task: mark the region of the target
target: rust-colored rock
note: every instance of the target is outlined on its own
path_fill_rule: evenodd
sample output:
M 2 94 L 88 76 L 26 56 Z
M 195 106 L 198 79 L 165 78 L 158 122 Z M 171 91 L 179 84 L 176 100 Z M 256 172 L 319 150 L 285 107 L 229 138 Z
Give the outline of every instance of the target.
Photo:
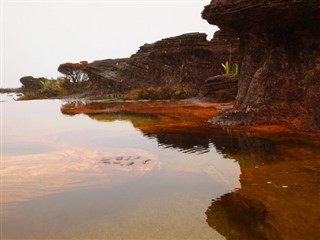
M 195 90 L 196 95 L 206 79 L 211 76 L 217 75 L 222 73 L 221 63 L 227 62 L 231 54 L 233 60 L 236 62 L 238 57 L 238 40 L 234 37 L 218 31 L 212 41 L 208 41 L 205 33 L 194 33 L 186 34 L 161 40 L 152 44 L 146 44 L 140 47 L 139 51 L 130 57 L 125 59 L 105 60 L 98 61 L 88 64 L 86 70 L 92 83 L 91 89 L 94 96 L 123 93 L 135 88 L 162 87 L 169 87 L 178 84 L 190 86 Z
M 320 2 L 304 0 L 288 1 L 263 0 L 259 1 L 247 0 L 230 1 L 222 0 L 212 0 L 210 5 L 206 6 L 202 15 L 209 23 L 217 25 L 224 31 L 234 34 L 240 38 L 240 65 L 239 88 L 237 94 L 235 108 L 215 117 L 212 122 L 218 124 L 281 124 L 301 129 L 320 129 L 320 123 L 320 36 L 318 27 L 320 23 Z

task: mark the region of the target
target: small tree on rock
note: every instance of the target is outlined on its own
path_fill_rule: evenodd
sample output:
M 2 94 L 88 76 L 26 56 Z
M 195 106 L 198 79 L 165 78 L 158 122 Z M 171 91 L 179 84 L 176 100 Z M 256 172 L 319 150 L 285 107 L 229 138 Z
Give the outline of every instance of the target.
M 58 71 L 66 76 L 67 79 L 71 82 L 75 84 L 78 84 L 86 81 L 89 80 L 88 74 L 86 73 L 85 69 L 88 63 L 87 61 L 82 61 L 79 63 L 68 63 L 60 64 L 58 68 Z

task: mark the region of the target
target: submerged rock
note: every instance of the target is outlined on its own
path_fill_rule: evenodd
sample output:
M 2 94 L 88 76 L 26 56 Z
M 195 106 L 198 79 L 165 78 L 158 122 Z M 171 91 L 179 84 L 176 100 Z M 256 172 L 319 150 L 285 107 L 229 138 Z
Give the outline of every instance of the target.
M 320 21 L 320 2 L 303 0 L 290 1 L 286 0 L 280 1 L 258 1 L 248 0 L 230 1 L 212 0 L 210 5 L 206 6 L 201 16 L 211 24 L 217 25 L 221 30 L 240 36 L 240 64 L 239 89 L 237 94 L 235 108 L 213 119 L 214 124 L 282 124 L 301 129 L 320 129 L 320 110 L 319 106 L 320 98 L 320 36 L 318 28 Z

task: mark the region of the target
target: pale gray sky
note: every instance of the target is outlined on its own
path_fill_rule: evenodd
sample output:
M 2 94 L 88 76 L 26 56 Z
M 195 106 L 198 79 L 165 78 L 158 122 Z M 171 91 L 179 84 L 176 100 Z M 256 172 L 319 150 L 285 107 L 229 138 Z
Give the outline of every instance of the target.
M 20 77 L 30 75 L 37 77 L 43 77 L 54 78 L 60 75 L 56 70 L 60 63 L 69 62 L 78 62 L 82 60 L 92 61 L 102 59 L 128 57 L 137 51 L 139 47 L 145 43 L 151 43 L 167 37 L 175 36 L 190 32 L 205 32 L 210 40 L 217 28 L 209 24 L 201 18 L 201 13 L 205 5 L 209 4 L 211 0 L 203 1 L 138 1 L 107 1 L 101 2 L 95 1 L 89 2 L 71 1 L 65 2 L 61 1 L 31 1 L 27 2 L 19 1 L 2 1 L 1 34 L 2 49 L 1 53 L 2 77 L 2 87 L 17 87 L 21 85 L 19 81 Z

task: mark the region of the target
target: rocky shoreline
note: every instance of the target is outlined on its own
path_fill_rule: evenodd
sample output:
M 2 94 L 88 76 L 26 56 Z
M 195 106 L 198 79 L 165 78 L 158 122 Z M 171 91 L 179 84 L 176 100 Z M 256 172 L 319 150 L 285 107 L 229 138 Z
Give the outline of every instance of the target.
M 25 99 L 46 98 L 62 98 L 71 96 L 75 98 L 92 98 L 96 99 L 121 98 L 133 100 L 146 99 L 181 99 L 193 97 L 204 97 L 208 98 L 212 97 L 215 102 L 235 100 L 237 85 L 237 81 L 232 81 L 232 90 L 227 84 L 223 89 L 219 86 L 219 93 L 215 92 L 215 86 L 212 80 L 207 84 L 207 79 L 213 76 L 224 74 L 222 64 L 230 60 L 236 63 L 238 60 L 238 39 L 228 34 L 219 31 L 214 34 L 213 39 L 209 41 L 206 34 L 202 33 L 190 33 L 164 39 L 151 44 L 145 44 L 134 54 L 131 57 L 122 59 L 110 59 L 95 61 L 91 63 L 81 64 L 64 63 L 59 66 L 58 70 L 63 73 L 81 71 L 86 74 L 89 80 L 83 84 L 83 86 L 75 91 L 72 89 L 61 94 L 61 89 L 66 90 L 68 86 L 45 86 L 54 82 L 47 79 L 28 76 L 21 78 L 22 90 L 29 95 Z M 83 65 L 83 68 L 76 68 Z M 66 69 L 67 65 L 71 69 Z
M 21 93 L 23 92 L 22 88 L 0 88 L 0 92 L 1 94 L 8 93 Z
M 25 94 L 24 99 L 47 98 L 88 98 L 103 99 L 110 98 L 133 99 L 180 99 L 194 97 L 205 97 L 217 102 L 235 101 L 234 108 L 225 110 L 211 119 L 211 124 L 224 125 L 281 125 L 296 129 L 313 131 L 320 129 L 320 57 L 320 35 L 316 27 L 320 22 L 320 3 L 313 1 L 302 0 L 296 1 L 261 1 L 241 0 L 233 2 L 212 0 L 202 13 L 202 17 L 211 24 L 218 26 L 221 30 L 215 33 L 213 39 L 209 41 L 204 33 L 190 33 L 160 40 L 154 43 L 141 46 L 139 50 L 129 58 L 100 60 L 89 63 L 83 61 L 76 64 L 68 63 L 59 65 L 58 71 L 63 66 L 69 66 L 71 71 L 80 71 L 88 81 L 81 84 L 67 78 L 54 82 L 41 78 L 25 77 L 20 80 L 23 85 L 21 91 Z M 234 64 L 238 68 L 233 76 L 229 71 Z M 222 64 L 229 65 L 223 70 Z M 282 14 L 285 10 L 289 14 Z

